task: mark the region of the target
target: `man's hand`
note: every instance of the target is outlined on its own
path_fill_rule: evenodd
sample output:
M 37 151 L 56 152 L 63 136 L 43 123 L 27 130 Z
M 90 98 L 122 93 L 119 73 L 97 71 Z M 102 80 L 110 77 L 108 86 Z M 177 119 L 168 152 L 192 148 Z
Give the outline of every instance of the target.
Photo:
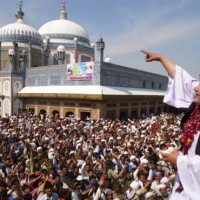
M 145 58 L 146 62 L 159 61 L 160 61 L 161 56 L 158 54 L 146 51 L 142 50 L 140 51 L 146 55 Z
M 161 151 L 162 157 L 163 155 L 163 160 L 170 163 L 171 165 L 176 166 L 177 162 L 177 159 L 180 154 L 178 150 L 176 149 L 175 149 L 170 153 L 162 153 Z

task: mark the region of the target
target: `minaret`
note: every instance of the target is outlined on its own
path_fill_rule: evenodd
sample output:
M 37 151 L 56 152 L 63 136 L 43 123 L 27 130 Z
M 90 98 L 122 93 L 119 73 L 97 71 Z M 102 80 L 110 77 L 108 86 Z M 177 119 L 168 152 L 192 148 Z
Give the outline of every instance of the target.
M 19 98 L 17 94 L 22 88 L 24 84 L 25 78 L 25 64 L 26 52 L 20 45 L 18 46 L 19 42 L 14 40 L 8 50 L 9 62 L 11 62 L 7 64 L 6 68 L 1 70 L 2 83 L 3 87 L 3 98 L 1 102 L 2 106 L 2 110 L 0 114 L 3 116 L 7 115 L 9 116 L 15 114 L 13 113 L 18 114 L 23 107 L 23 103 L 21 99 Z M 17 13 L 15 15 L 17 19 L 17 23 L 23 23 L 24 12 L 22 10 L 22 5 L 23 1 L 21 0 L 19 2 L 19 9 Z
M 97 57 L 97 62 L 98 60 L 101 64 L 103 62 L 104 58 L 104 54 L 105 42 L 104 42 L 102 37 L 100 33 L 100 37 L 96 43 L 97 53 L 98 54 Z
M 67 19 L 67 13 L 65 7 L 65 0 L 62 0 L 62 8 L 60 14 L 60 19 Z

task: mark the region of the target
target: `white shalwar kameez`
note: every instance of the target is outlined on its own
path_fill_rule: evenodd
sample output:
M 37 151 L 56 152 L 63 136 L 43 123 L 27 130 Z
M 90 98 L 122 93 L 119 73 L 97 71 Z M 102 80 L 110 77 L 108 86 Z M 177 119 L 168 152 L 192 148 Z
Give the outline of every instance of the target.
M 188 151 L 188 155 L 179 155 L 177 161 L 177 166 L 180 181 L 174 181 L 175 182 L 171 196 L 169 200 L 200 200 L 200 156 L 195 154 L 196 147 L 200 134 L 200 130 L 194 135 L 194 139 L 192 144 Z M 164 103 L 173 106 L 177 108 L 188 108 L 193 101 L 194 95 L 194 87 L 199 86 L 199 81 L 193 77 L 180 67 L 176 65 L 175 70 L 175 74 L 174 79 L 169 78 L 168 88 L 167 89 L 166 94 L 164 98 Z M 181 183 L 184 189 L 180 192 L 177 192 L 176 190 L 180 184 L 181 180 Z

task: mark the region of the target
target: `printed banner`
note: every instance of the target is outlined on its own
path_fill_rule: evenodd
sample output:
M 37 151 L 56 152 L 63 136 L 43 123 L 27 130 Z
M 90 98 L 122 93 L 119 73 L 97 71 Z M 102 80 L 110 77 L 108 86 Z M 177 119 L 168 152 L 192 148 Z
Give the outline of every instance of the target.
M 67 80 L 76 80 L 80 81 L 83 80 L 92 80 L 93 76 L 93 74 L 94 62 L 80 62 L 82 63 L 68 64 L 67 67 Z

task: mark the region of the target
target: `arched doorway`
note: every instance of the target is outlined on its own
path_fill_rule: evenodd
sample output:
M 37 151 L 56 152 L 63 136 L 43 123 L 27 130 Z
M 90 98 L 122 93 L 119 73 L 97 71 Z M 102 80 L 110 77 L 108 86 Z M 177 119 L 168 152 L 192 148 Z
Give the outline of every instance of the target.
M 81 112 L 80 115 L 81 120 L 86 120 L 91 117 L 89 116 L 91 115 L 90 112 Z
M 41 109 L 39 113 L 40 114 L 46 115 L 46 110 L 42 109 Z
M 44 120 L 46 118 L 46 114 L 47 114 L 46 110 L 42 109 L 41 109 L 39 113 L 41 120 Z
M 59 111 L 57 110 L 53 110 L 52 113 L 53 116 L 55 117 L 59 117 Z
M 66 111 L 65 117 L 69 117 L 73 115 L 74 117 L 74 113 L 70 111 L 68 111 L 67 113 Z

